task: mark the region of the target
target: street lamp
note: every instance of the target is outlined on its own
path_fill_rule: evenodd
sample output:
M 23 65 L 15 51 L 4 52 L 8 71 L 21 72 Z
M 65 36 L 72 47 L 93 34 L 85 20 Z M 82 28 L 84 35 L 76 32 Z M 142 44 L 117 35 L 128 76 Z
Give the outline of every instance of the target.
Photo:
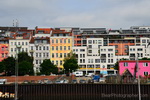
M 15 77 L 16 75 L 15 80 L 15 100 L 18 100 L 18 54 L 20 51 L 21 45 L 16 45 L 16 59 L 15 72 Z M 18 51 L 18 52 L 17 53 L 17 51 Z

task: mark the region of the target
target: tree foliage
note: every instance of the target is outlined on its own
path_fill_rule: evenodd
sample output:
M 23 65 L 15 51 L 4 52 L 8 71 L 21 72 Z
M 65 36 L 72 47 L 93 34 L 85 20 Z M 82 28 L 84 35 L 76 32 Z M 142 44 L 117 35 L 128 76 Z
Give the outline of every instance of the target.
M 31 63 L 26 61 L 23 61 L 19 63 L 18 72 L 19 75 L 25 75 L 26 74 L 33 75 L 33 67 Z
M 50 73 L 57 74 L 58 72 L 58 68 L 49 60 L 51 59 L 45 59 L 41 65 L 40 64 L 41 69 L 40 70 L 41 74 L 50 75 Z
M 29 56 L 27 52 L 22 52 L 18 54 L 18 74 L 21 75 L 30 74 L 28 75 L 33 75 L 34 71 L 33 70 L 33 58 Z
M 6 74 L 6 76 L 15 75 L 15 62 L 16 62 L 15 58 L 11 57 L 9 57 L 5 59 L 1 62 L 1 64 L 3 67 L 5 69 L 3 69 Z M 2 64 L 3 64 L 4 65 L 2 65 Z
M 76 59 L 75 54 L 71 53 L 70 54 L 67 58 L 64 59 L 64 64 L 63 64 L 65 71 L 66 72 L 70 72 L 74 71 L 79 68 L 78 63 Z

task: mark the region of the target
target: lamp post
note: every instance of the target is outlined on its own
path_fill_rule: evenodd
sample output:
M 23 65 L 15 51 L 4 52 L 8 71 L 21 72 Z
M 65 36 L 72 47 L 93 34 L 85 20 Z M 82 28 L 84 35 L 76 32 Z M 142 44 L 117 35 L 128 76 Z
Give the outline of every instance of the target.
M 16 59 L 15 72 L 15 77 L 16 75 L 15 80 L 15 100 L 18 100 L 18 54 L 20 51 L 21 46 L 20 45 L 16 45 Z M 18 51 L 18 52 L 17 53 L 17 51 Z

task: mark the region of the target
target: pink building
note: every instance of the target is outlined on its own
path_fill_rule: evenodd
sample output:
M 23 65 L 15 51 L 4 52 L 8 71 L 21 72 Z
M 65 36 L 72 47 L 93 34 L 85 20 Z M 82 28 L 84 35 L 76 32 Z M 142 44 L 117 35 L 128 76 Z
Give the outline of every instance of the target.
M 128 69 L 133 76 L 134 76 L 135 72 L 136 61 L 126 60 L 122 60 L 124 61 L 120 61 L 119 64 L 119 74 L 121 75 Z M 138 62 L 139 72 L 140 74 L 139 75 L 143 77 L 150 74 L 150 60 L 139 60 Z M 137 78 L 138 73 L 137 71 L 136 76 Z

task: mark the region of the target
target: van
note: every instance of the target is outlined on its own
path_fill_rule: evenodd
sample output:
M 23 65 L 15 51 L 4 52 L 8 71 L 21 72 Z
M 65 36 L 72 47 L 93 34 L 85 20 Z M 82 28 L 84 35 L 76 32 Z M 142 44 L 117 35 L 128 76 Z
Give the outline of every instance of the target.
M 81 71 L 76 71 L 75 73 L 74 71 L 74 75 L 77 77 L 83 76 L 83 72 Z
M 0 79 L 0 84 L 6 84 L 7 80 L 8 79 Z

